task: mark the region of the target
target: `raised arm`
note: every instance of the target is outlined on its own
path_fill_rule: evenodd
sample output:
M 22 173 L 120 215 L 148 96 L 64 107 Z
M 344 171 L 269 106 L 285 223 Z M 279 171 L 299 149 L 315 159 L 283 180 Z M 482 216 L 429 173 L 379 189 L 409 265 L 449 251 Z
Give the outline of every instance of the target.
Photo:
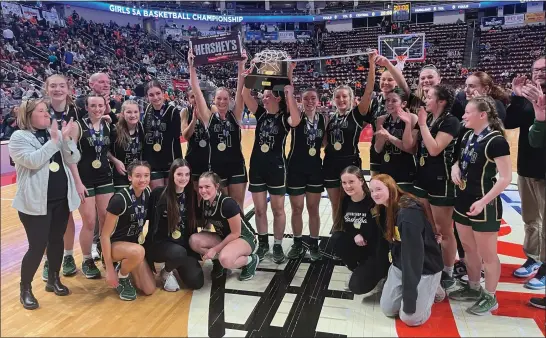
M 390 73 L 396 82 L 396 83 L 399 88 L 403 89 L 406 94 L 409 95 L 411 91 L 403 74 L 401 70 L 396 67 L 385 57 L 381 55 L 379 55 L 376 59 L 376 63 L 380 66 L 382 66 L 386 68 Z
M 242 94 L 244 83 L 244 73 L 245 67 L 247 60 L 247 55 L 245 50 L 243 50 L 242 55 L 244 59 L 238 62 L 238 75 L 236 91 L 235 100 L 234 114 L 237 121 L 242 121 L 242 119 L 244 104 Z
M 258 108 L 258 104 L 256 100 L 251 94 L 250 89 L 249 89 L 245 87 L 242 90 L 242 95 L 245 106 L 246 105 L 250 112 L 255 113 L 257 113 L 256 112 Z
M 194 56 L 192 50 L 188 50 L 188 61 L 190 76 L 190 84 L 192 88 L 193 92 L 195 96 L 196 104 L 197 108 L 201 114 L 200 116 L 205 126 L 208 126 L 208 122 L 212 114 L 208 108 L 203 94 L 200 88 L 196 70 L 194 66 Z
M 285 97 L 288 108 L 289 108 L 290 116 L 288 119 L 288 122 L 291 127 L 295 127 L 298 126 L 301 121 L 301 114 L 299 108 L 298 108 L 296 99 L 294 95 L 294 89 L 292 85 L 288 85 L 284 87 L 284 89 Z
M 359 113 L 362 115 L 367 115 L 369 110 L 372 95 L 375 83 L 376 71 L 375 64 L 375 60 L 377 56 L 377 51 L 373 51 L 369 56 L 369 69 L 367 81 L 364 93 L 361 98 L 361 100 L 358 106 Z

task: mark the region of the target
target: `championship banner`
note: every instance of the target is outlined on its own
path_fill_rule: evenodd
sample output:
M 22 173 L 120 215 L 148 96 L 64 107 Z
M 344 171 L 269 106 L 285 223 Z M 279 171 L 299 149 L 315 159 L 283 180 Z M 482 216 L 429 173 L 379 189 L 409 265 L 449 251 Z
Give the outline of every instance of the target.
M 190 47 L 193 51 L 194 57 L 194 66 L 198 66 L 208 64 L 221 63 L 233 61 L 238 61 L 242 60 L 242 43 L 238 32 L 232 32 L 232 33 L 214 36 L 190 38 Z
M 504 17 L 484 17 L 486 18 L 482 18 L 482 26 L 486 27 L 490 27 L 504 25 L 505 21 L 504 22 Z
M 505 25 L 510 25 L 523 24 L 525 21 L 525 14 L 517 14 L 515 15 L 508 15 L 504 17 L 505 21 Z
M 174 79 L 172 80 L 173 88 L 177 89 L 181 91 L 186 91 L 189 87 L 190 86 L 188 80 L 178 80 Z
M 535 13 L 526 13 L 525 16 L 525 22 L 526 24 L 531 23 L 542 23 L 544 24 L 546 20 L 546 17 L 545 12 L 537 12 Z
M 23 16 L 22 15 L 21 9 L 19 5 L 17 4 L 5 1 L 2 1 L 1 3 L 2 13 L 5 15 L 9 15 L 14 14 L 19 17 Z

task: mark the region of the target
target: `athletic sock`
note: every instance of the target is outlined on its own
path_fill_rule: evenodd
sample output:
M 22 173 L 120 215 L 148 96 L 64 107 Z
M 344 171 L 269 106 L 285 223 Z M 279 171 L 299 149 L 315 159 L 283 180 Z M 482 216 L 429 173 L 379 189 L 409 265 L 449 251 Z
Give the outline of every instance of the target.
M 278 245 L 276 244 L 282 245 L 282 239 L 274 239 L 274 245 Z
M 248 256 L 247 259 L 247 265 L 251 263 L 252 261 L 252 256 Z
M 43 256 L 43 261 L 46 262 L 48 261 L 47 256 L 45 253 Z
M 73 250 L 64 250 L 64 256 L 73 256 Z
M 83 255 L 83 259 L 84 261 L 88 260 L 92 260 L 93 259 L 91 254 L 87 255 Z
M 445 272 L 451 277 L 453 276 L 453 272 L 454 268 L 453 266 L 444 266 L 443 271 Z
M 479 282 L 475 282 L 469 281 L 468 284 L 471 289 L 476 290 L 480 290 L 481 286 Z
M 297 243 L 301 244 L 302 240 L 302 235 L 297 236 L 295 235 L 294 234 L 293 240 L 295 244 Z
M 491 292 L 484 288 L 484 292 L 493 297 L 495 296 L 495 291 Z
M 125 275 L 122 274 L 121 271 L 122 270 L 118 271 L 118 278 L 128 278 L 129 274 Z
M 269 243 L 268 240 L 268 234 L 266 233 L 264 234 L 260 234 L 258 235 L 259 243 L 263 243 L 267 244 Z
M 318 246 L 319 237 L 316 237 L 310 236 L 310 244 L 313 245 Z

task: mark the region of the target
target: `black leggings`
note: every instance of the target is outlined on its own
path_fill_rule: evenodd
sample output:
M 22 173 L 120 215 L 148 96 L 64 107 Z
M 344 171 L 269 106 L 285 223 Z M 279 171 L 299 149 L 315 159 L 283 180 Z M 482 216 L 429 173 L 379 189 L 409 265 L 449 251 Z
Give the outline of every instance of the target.
M 377 285 L 379 281 L 387 276 L 389 264 L 387 256 L 383 257 L 377 257 L 370 255 L 366 247 L 359 247 L 354 241 L 354 234 L 349 233 L 342 231 L 338 231 L 333 233 L 331 240 L 334 242 L 334 251 L 337 256 L 342 259 L 343 263 L 353 272 L 349 282 L 349 290 L 355 294 L 365 294 L 371 292 Z
M 70 212 L 67 199 L 47 202 L 47 214 L 38 216 L 30 215 L 20 212 L 18 213 L 27 235 L 29 245 L 28 250 L 23 258 L 21 266 L 21 282 L 24 284 L 31 283 L 36 272 L 39 266 L 44 252 L 47 246 L 47 256 L 49 267 L 49 277 L 54 273 L 59 273 L 63 257 L 64 244 L 63 237 L 66 230 L 68 220 Z
M 191 250 L 188 250 L 184 246 L 168 241 L 159 241 L 151 244 L 146 250 L 146 254 L 148 262 L 152 263 L 156 262 L 160 263 L 165 262 L 165 270 L 169 272 L 176 269 L 183 283 L 189 288 L 194 290 L 199 289 L 204 285 L 204 276 L 202 268 L 197 259 Z
M 458 234 L 457 228 L 455 224 L 454 225 L 454 232 L 456 240 L 457 245 L 457 249 L 459 257 L 459 259 L 463 259 L 465 257 L 465 253 L 462 243 Z

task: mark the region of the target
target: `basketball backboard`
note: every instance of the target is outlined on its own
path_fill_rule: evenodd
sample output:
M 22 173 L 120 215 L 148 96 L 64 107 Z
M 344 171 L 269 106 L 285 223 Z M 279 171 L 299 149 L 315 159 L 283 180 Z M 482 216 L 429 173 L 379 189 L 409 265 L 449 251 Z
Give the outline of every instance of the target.
M 413 61 L 415 62 L 424 61 L 425 57 L 425 33 L 418 33 L 416 34 L 383 35 L 378 37 L 378 50 L 379 54 L 384 56 L 391 61 L 396 61 L 396 57 L 404 54 L 408 56 L 407 61 Z

